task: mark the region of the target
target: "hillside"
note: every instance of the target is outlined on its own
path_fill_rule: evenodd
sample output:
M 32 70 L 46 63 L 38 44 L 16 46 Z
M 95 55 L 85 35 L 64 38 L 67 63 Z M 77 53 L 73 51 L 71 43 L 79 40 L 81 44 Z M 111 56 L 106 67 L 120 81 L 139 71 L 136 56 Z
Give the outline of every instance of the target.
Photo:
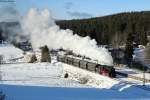
M 21 33 L 21 27 L 19 23 L 20 22 L 0 22 L 0 40 L 8 40 L 12 42 L 16 42 L 14 41 L 18 39 L 18 37 L 21 38 L 18 33 Z
M 126 40 L 129 33 L 133 33 L 134 35 L 134 41 L 138 44 L 146 45 L 147 43 L 147 39 L 146 37 L 149 33 L 150 35 L 150 11 L 145 11 L 141 12 L 130 12 L 122 13 L 111 15 L 100 17 L 93 18 L 87 19 L 82 19 L 66 20 L 62 20 L 56 21 L 56 24 L 60 26 L 60 28 L 65 29 L 69 29 L 73 30 L 74 34 L 77 34 L 84 37 L 86 36 L 90 36 L 91 38 L 96 40 L 98 43 L 99 44 L 111 44 L 115 47 L 119 45 L 122 45 L 126 43 Z M 15 41 L 11 40 L 11 37 L 16 35 L 16 34 L 21 32 L 21 28 L 19 23 L 17 22 L 0 22 L 0 40 L 7 40 L 9 37 L 9 40 L 14 42 Z M 24 38 L 26 37 L 22 37 L 20 38 Z
M 134 35 L 134 40 L 137 44 L 141 44 L 146 45 L 147 42 L 146 35 L 149 34 L 150 28 L 150 11 L 145 11 L 141 12 L 130 12 L 122 13 L 106 16 L 94 18 L 88 19 L 81 19 L 69 20 L 65 20 L 57 21 L 57 23 L 61 28 L 66 29 L 70 29 L 81 36 L 89 36 L 92 38 L 96 39 L 96 41 L 100 44 L 111 44 L 114 46 L 125 44 L 127 36 L 129 33 L 133 33 Z

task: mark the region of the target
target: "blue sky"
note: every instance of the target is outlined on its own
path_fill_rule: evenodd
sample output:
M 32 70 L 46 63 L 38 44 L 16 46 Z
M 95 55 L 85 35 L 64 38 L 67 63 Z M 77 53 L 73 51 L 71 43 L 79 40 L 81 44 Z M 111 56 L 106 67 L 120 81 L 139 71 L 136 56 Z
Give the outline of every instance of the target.
M 101 16 L 108 15 L 121 12 L 136 11 L 146 11 L 150 10 L 150 0 L 15 0 L 14 6 L 17 8 L 18 12 L 22 15 L 26 14 L 29 9 L 32 8 L 45 9 L 45 8 L 50 10 L 52 13 L 53 14 L 54 18 L 59 19 L 68 19 L 85 18 L 96 17 Z M 0 7 L 2 4 L 3 3 L 0 3 Z

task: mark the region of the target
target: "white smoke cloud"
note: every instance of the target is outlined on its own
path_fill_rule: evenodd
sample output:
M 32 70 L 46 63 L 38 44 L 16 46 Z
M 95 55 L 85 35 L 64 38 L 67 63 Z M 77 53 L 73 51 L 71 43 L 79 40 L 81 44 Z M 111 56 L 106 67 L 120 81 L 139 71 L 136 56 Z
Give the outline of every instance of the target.
M 60 27 L 55 24 L 55 21 L 48 10 L 39 11 L 36 9 L 30 9 L 30 10 L 27 15 L 23 18 L 22 25 L 22 27 L 25 32 L 25 34 L 29 36 L 34 49 L 38 48 L 42 46 L 46 45 L 51 49 L 58 49 L 60 48 L 72 50 L 74 52 L 78 54 L 85 55 L 83 56 L 89 57 L 93 59 L 97 59 L 99 62 L 99 63 L 107 65 L 112 65 L 113 63 L 112 57 L 111 56 L 108 51 L 104 48 L 98 48 L 95 40 L 92 40 L 88 37 L 84 37 L 84 38 L 77 35 L 73 35 L 73 33 L 72 31 L 68 29 L 64 30 L 59 28 Z

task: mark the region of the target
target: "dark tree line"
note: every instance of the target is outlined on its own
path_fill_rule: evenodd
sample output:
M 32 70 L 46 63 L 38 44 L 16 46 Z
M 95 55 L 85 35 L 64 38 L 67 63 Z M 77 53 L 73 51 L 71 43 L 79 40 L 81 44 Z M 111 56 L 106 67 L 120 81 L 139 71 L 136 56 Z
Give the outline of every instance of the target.
M 95 39 L 98 43 L 99 44 L 111 44 L 116 47 L 116 46 L 121 45 L 126 43 L 127 38 L 128 34 L 134 31 L 133 35 L 134 39 L 134 42 L 138 43 L 136 44 L 140 44 L 144 45 L 147 43 L 146 34 L 150 33 L 150 11 L 145 11 L 141 12 L 133 12 L 116 14 L 102 17 L 98 17 L 89 19 L 69 20 L 65 20 L 57 21 L 56 23 L 63 29 L 70 29 L 74 31 L 74 35 L 75 33 L 77 34 L 84 37 L 85 36 L 89 36 L 93 39 Z M 12 35 L 16 35 L 15 32 L 15 30 L 21 29 L 21 28 L 18 22 L 0 22 L 0 40 L 7 40 L 5 39 L 9 38 L 10 34 Z M 11 30 L 15 28 L 17 29 L 13 30 Z M 22 38 L 24 38 L 23 36 Z
M 20 34 L 22 29 L 21 30 L 21 26 L 19 22 L 0 22 L 0 40 L 7 40 L 5 41 L 9 40 L 11 42 L 16 42 L 15 40 L 17 37 L 19 32 Z M 23 37 L 20 36 L 20 38 L 24 39 L 23 38 L 25 37 L 21 36 Z
M 142 12 L 133 12 L 123 13 L 112 15 L 101 17 L 94 18 L 88 19 L 83 19 L 69 20 L 65 20 L 57 21 L 56 23 L 63 29 L 70 29 L 74 31 L 74 34 L 77 34 L 84 37 L 85 36 L 89 36 L 93 39 L 95 39 L 98 43 L 99 44 L 111 44 L 115 46 L 118 45 L 126 44 L 129 32 L 133 34 L 133 41 L 137 43 L 138 44 L 146 45 L 147 41 L 146 35 L 150 32 L 150 11 L 144 11 Z

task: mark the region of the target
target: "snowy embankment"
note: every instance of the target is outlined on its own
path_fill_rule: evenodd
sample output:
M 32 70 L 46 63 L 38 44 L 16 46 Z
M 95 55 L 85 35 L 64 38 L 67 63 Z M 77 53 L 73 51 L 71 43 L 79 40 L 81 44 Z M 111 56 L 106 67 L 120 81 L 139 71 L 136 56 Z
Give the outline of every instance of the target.
M 13 60 L 12 62 L 12 59 L 17 58 L 23 57 L 23 51 L 17 48 L 12 45 L 8 44 L 0 44 L 0 54 L 3 58 L 3 62 L 5 63 L 6 61 L 7 63 L 14 62 Z
M 60 87 L 90 87 L 109 88 L 113 86 L 113 85 L 119 83 L 107 77 L 103 76 L 81 69 L 65 64 L 61 63 L 58 63 L 55 57 L 52 58 L 52 62 L 51 64 L 47 63 L 35 63 L 33 64 L 29 63 L 11 64 L 7 64 L 1 65 L 1 69 L 2 81 L 1 83 L 6 84 L 26 85 L 36 85 L 41 86 Z M 7 49 L 12 49 L 12 51 L 8 53 L 7 54 L 8 57 L 13 54 L 15 54 L 15 57 L 13 58 L 17 57 L 22 56 L 22 51 L 12 46 L 6 46 L 2 48 L 5 48 L 6 50 L 4 51 L 10 51 Z M 80 80 L 83 78 L 87 78 L 88 80 L 87 84 L 80 84 Z M 69 73 L 69 79 L 63 79 L 64 75 L 66 72 Z M 39 61 L 40 55 L 40 53 L 36 52 L 36 54 Z M 28 59 L 24 59 L 22 60 L 26 60 Z M 26 62 L 28 61 L 23 61 Z M 29 55 L 28 53 L 27 55 Z M 8 59 L 10 59 L 9 57 Z M 4 54 L 5 56 L 5 53 Z
M 0 83 L 3 84 L 19 85 L 38 86 L 58 87 L 87 87 L 86 85 L 82 85 L 80 84 L 76 81 L 63 78 L 63 67 L 58 63 L 56 63 L 56 59 L 51 62 L 53 63 L 27 63 L 29 59 L 30 55 L 34 54 L 32 53 L 28 53 L 25 55 L 23 55 L 23 51 L 11 45 L 7 44 L 1 44 L 0 49 L 0 53 L 3 57 L 3 62 L 6 64 L 1 64 L 0 67 L 0 75 L 1 79 Z M 40 55 L 38 51 L 37 54 L 36 54 L 39 61 L 39 59 Z M 14 60 L 11 59 L 19 58 L 21 57 L 23 57 L 25 58 Z
M 52 63 L 26 63 L 26 61 L 25 61 L 21 63 L 8 64 L 4 64 L 0 65 L 1 78 L 0 85 L 0 90 L 2 90 L 6 95 L 6 100 L 50 100 L 48 99 L 57 100 L 90 100 L 109 99 L 141 99 L 149 99 L 150 97 L 149 91 L 143 90 L 134 86 L 131 84 L 127 84 L 120 81 L 116 81 L 110 78 L 93 73 L 85 70 L 81 69 L 65 64 L 58 62 L 57 62 L 56 58 L 53 58 Z M 80 79 L 85 77 L 88 79 L 87 83 L 83 84 L 80 83 Z M 69 77 L 68 78 L 64 78 L 64 73 L 69 73 Z M 9 51 L 13 54 L 17 49 L 14 51 Z M 19 55 L 23 53 L 15 53 Z M 98 87 L 97 89 L 95 88 Z
M 104 76 L 101 76 L 97 74 L 81 69 L 65 64 L 61 63 L 56 61 L 56 59 L 53 59 L 51 64 L 49 63 L 23 63 L 9 64 L 5 64 L 1 65 L 0 69 L 1 71 L 2 81 L 0 82 L 1 84 L 5 84 L 24 85 L 39 86 L 58 87 L 90 87 L 107 88 L 111 88 L 113 85 L 118 83 L 119 82 L 115 81 L 114 80 Z M 82 78 L 87 78 L 88 80 L 89 81 L 85 84 L 80 84 L 80 82 Z M 64 74 L 66 73 L 69 73 L 69 75 L 68 79 L 64 78 Z
M 138 88 L 132 85 L 121 82 L 118 82 L 104 76 L 100 76 L 100 75 L 89 72 L 85 70 L 81 70 L 78 68 L 73 67 L 68 65 L 57 62 L 55 60 L 51 63 L 53 64 L 45 63 L 37 63 L 31 64 L 27 63 L 15 64 L 7 64 L 1 65 L 1 72 L 2 78 L 0 88 L 6 95 L 7 99 L 20 100 L 50 100 L 48 99 L 57 100 L 90 100 L 111 99 L 133 99 L 131 100 L 138 99 L 149 99 L 150 97 L 149 91 L 146 91 Z M 81 77 L 88 77 L 90 81 L 86 84 L 80 84 L 79 80 L 77 80 Z M 67 72 L 70 73 L 68 78 L 67 79 L 63 78 L 63 74 Z M 98 89 L 94 88 L 92 87 L 99 87 Z M 75 76 L 78 75 L 80 76 Z
M 106 76 L 99 75 L 98 73 L 91 72 L 84 69 L 83 69 L 69 65 L 65 64 L 63 64 L 64 73 L 69 73 L 69 78 L 74 80 L 78 80 L 79 81 L 85 78 L 86 80 L 87 78 L 87 82 L 86 84 L 93 87 L 100 88 L 110 88 L 114 85 L 120 82 L 116 81 L 115 80 L 110 78 Z
M 76 81 L 65 79 L 62 77 L 63 73 L 63 71 L 62 66 L 58 65 L 58 64 L 40 63 L 31 64 L 29 63 L 23 63 L 21 64 L 7 64 L 1 65 L 1 73 L 2 79 L 0 83 L 3 84 L 7 84 L 22 85 L 39 86 L 57 87 L 85 87 L 81 85 Z

